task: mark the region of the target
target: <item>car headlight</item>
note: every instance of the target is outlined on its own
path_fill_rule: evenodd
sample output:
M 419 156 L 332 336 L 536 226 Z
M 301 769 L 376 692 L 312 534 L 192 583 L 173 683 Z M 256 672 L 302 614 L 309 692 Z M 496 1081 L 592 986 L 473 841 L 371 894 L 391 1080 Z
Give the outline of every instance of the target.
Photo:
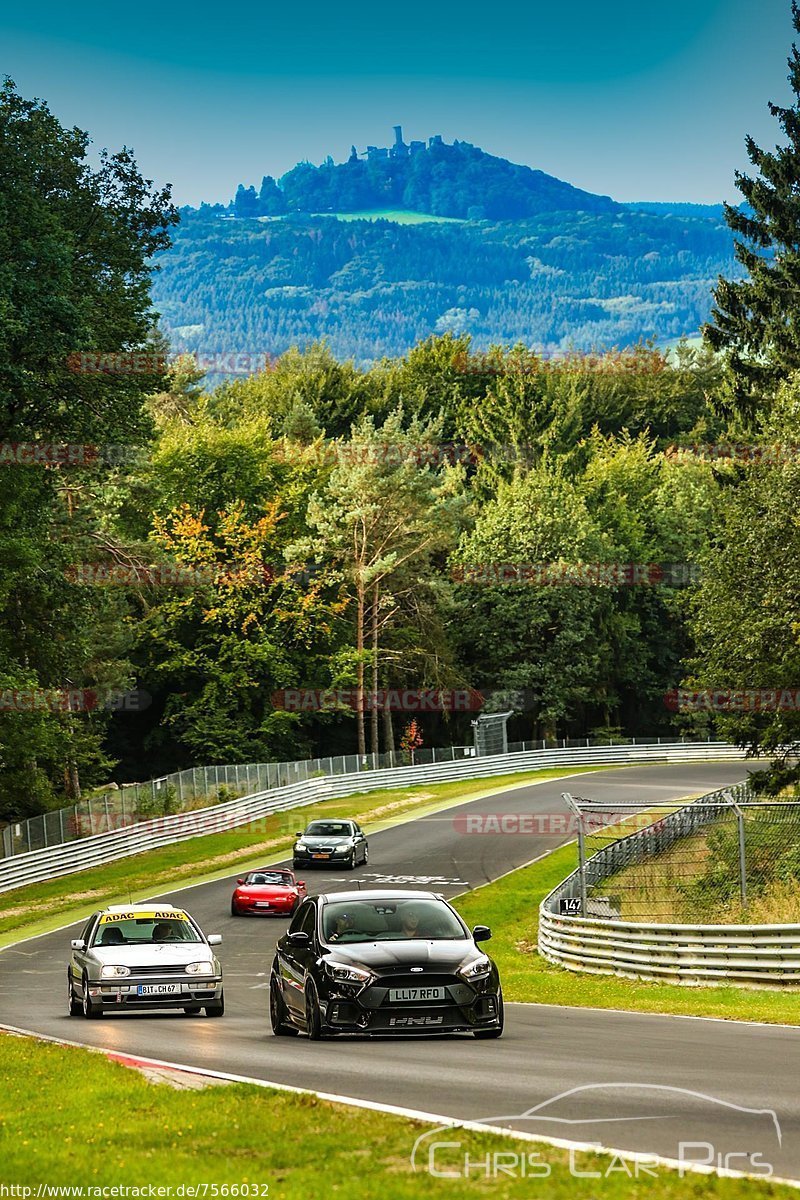
M 295 850 L 303 851 L 307 851 L 307 846 L 302 842 L 297 842 L 295 845 Z
M 354 844 L 353 842 L 348 842 L 334 848 L 334 854 L 347 854 L 351 852 L 353 848 Z
M 214 971 L 213 962 L 206 960 L 202 961 L 194 962 L 187 965 L 186 972 L 195 975 L 211 975 Z
M 101 970 L 101 978 L 105 978 L 126 977 L 130 975 L 130 967 L 122 965 L 104 965 Z
M 324 963 L 324 968 L 336 983 L 365 984 L 372 980 L 373 976 L 371 972 L 362 968 L 328 959 Z
M 459 968 L 459 974 L 466 980 L 475 980 L 487 976 L 491 970 L 491 962 L 487 956 L 482 956 Z

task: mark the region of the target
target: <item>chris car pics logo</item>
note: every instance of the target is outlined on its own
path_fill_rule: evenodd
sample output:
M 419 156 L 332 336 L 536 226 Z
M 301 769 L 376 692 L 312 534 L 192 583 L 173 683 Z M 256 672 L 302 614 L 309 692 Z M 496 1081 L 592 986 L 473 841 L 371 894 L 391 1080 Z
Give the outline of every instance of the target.
M 487 1116 L 472 1121 L 440 1126 L 417 1137 L 410 1155 L 413 1172 L 426 1173 L 434 1178 L 495 1180 L 513 1178 L 548 1180 L 555 1171 L 549 1156 L 549 1145 L 561 1148 L 556 1165 L 560 1171 L 564 1149 L 568 1150 L 567 1168 L 573 1177 L 594 1180 L 624 1176 L 633 1179 L 656 1176 L 661 1169 L 676 1169 L 681 1178 L 691 1172 L 723 1172 L 770 1178 L 774 1173 L 773 1161 L 782 1148 L 782 1131 L 775 1109 L 749 1107 L 693 1090 L 662 1084 L 614 1082 L 582 1085 L 553 1096 L 521 1112 Z M 501 1148 L 477 1150 L 469 1138 L 469 1131 L 494 1132 L 502 1138 Z M 604 1156 L 586 1163 L 586 1152 Z

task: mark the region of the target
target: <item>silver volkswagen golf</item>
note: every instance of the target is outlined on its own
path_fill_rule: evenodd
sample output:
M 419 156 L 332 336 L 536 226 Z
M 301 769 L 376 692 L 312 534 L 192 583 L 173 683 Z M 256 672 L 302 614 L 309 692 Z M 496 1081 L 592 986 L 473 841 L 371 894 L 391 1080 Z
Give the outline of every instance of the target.
M 107 1012 L 161 1008 L 183 1008 L 186 1013 L 198 1013 L 204 1008 L 208 1017 L 221 1017 L 224 1012 L 224 996 L 221 964 L 211 949 L 222 941 L 221 935 L 206 936 L 188 913 L 171 905 L 150 903 L 111 907 L 94 913 L 85 926 L 80 937 L 71 941 L 72 952 L 68 972 L 68 1007 L 71 1016 L 97 1017 Z

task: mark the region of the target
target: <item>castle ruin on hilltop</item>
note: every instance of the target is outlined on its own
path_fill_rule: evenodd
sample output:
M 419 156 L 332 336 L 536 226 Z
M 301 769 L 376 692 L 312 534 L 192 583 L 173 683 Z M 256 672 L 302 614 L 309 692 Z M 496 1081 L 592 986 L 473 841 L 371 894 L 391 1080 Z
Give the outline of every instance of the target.
M 421 140 L 412 140 L 409 145 L 403 141 L 401 124 L 393 127 L 395 135 L 395 143 L 390 147 L 367 146 L 366 151 L 359 155 L 355 146 L 352 146 L 349 161 L 353 162 L 358 161 L 359 157 L 364 157 L 369 161 L 388 159 L 399 159 L 412 157 L 426 149 L 426 143 Z M 441 135 L 434 135 L 428 139 L 427 148 L 443 143 Z

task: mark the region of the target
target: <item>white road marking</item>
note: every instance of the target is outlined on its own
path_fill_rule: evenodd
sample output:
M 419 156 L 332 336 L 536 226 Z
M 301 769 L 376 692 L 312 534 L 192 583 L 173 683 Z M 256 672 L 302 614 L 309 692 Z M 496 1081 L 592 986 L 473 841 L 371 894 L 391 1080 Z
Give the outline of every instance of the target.
M 91 1052 L 104 1054 L 112 1060 L 133 1066 L 180 1071 L 210 1078 L 317 1097 L 328 1102 L 387 1113 L 444 1127 L 486 1133 L 565 1149 L 605 1154 L 620 1159 L 695 1173 L 729 1178 L 766 1180 L 763 1175 L 750 1174 L 727 1168 L 715 1168 L 702 1164 L 681 1161 L 672 1158 L 547 1136 L 469 1121 L 406 1107 L 393 1105 L 271 1081 L 130 1054 L 106 1047 L 88 1047 L 80 1043 L 1 1024 L 0 1029 L 16 1035 L 80 1048 Z M 770 1176 L 768 1183 L 783 1184 L 800 1189 L 800 1181 Z

